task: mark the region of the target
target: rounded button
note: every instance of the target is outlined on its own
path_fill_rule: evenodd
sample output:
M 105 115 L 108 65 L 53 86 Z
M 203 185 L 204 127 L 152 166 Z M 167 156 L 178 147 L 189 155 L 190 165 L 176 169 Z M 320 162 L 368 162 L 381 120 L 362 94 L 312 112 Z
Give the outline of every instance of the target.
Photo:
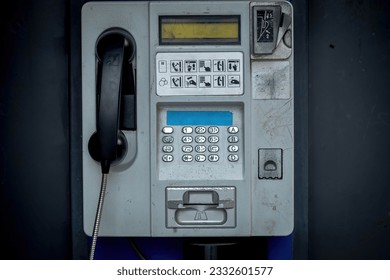
M 228 147 L 228 151 L 231 152 L 237 152 L 239 149 L 238 145 L 229 145 Z
M 209 136 L 208 139 L 209 142 L 212 143 L 218 143 L 219 141 L 219 137 L 217 136 Z
M 165 162 L 172 162 L 174 158 L 173 157 L 171 154 L 166 154 L 162 156 L 162 160 Z
M 186 153 L 189 153 L 193 151 L 193 147 L 189 145 L 186 145 L 182 146 L 182 151 Z
M 235 134 L 239 132 L 239 130 L 237 126 L 230 126 L 232 127 L 228 127 L 228 133 L 233 134 Z
M 186 154 L 182 156 L 182 160 L 185 162 L 191 162 L 193 160 L 193 156 L 189 154 Z
M 214 153 L 218 152 L 219 150 L 219 146 L 215 145 L 210 145 L 208 148 L 209 152 Z
M 162 148 L 163 152 L 168 153 L 174 152 L 173 151 L 174 149 L 172 145 L 164 145 Z
M 217 162 L 219 160 L 219 156 L 215 154 L 211 154 L 208 156 L 208 160 L 211 162 Z
M 208 132 L 211 134 L 217 134 L 219 132 L 219 128 L 215 126 L 211 126 L 208 128 Z
M 235 135 L 232 135 L 228 137 L 228 142 L 231 143 L 237 143 L 239 141 L 239 137 Z
M 195 132 L 198 134 L 204 134 L 206 132 L 206 128 L 202 126 L 199 126 L 195 128 Z
M 182 130 L 182 132 L 185 134 L 191 134 L 193 132 L 193 128 L 191 127 L 185 126 L 187 127 L 183 127 Z
M 239 160 L 239 156 L 235 154 L 232 154 L 228 155 L 228 160 L 231 162 L 235 162 Z
M 162 138 L 162 142 L 167 144 L 169 143 L 173 143 L 174 141 L 174 140 L 173 136 L 165 136 Z
M 195 142 L 198 143 L 205 143 L 206 141 L 206 137 L 204 136 L 196 136 L 195 138 Z
M 192 143 L 193 142 L 193 138 L 190 136 L 183 136 L 182 138 L 182 142 L 185 143 Z
M 202 153 L 206 151 L 206 146 L 202 145 L 198 145 L 195 147 L 195 151 L 199 153 Z
M 172 134 L 174 130 L 173 131 L 173 127 L 163 127 L 162 132 L 165 134 Z
M 195 156 L 195 160 L 198 162 L 204 162 L 206 160 L 206 156 L 202 154 L 199 154 Z

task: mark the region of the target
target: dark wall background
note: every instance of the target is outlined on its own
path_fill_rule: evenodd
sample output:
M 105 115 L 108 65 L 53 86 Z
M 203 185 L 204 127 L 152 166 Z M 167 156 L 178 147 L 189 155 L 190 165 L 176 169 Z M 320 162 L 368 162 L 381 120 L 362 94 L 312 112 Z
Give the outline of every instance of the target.
M 390 99 L 389 95 L 390 39 L 390 18 L 386 17 L 390 8 L 389 2 L 384 0 L 368 1 L 327 1 L 313 0 L 309 1 L 292 1 L 295 5 L 296 78 L 297 132 L 297 212 L 294 248 L 295 258 L 326 259 L 390 259 L 390 180 L 388 174 L 390 163 Z M 8 9 L 1 9 L 0 78 L 0 259 L 69 259 L 83 256 L 78 250 L 86 244 L 80 233 L 80 209 L 79 170 L 77 151 L 78 128 L 76 120 L 79 116 L 77 109 L 79 89 L 79 11 L 82 1 L 50 0 L 16 0 L 8 3 Z
M 69 165 L 68 54 L 67 2 L 63 0 L 49 0 L 37 1 L 18 0 L 7 3 L 7 8 L 1 8 L 0 91 L 0 235 L 0 257 L 4 259 L 65 259 L 71 257 L 70 212 Z
M 352 259 L 379 258 L 390 259 L 390 179 L 389 175 L 390 159 L 390 33 L 390 2 L 383 0 L 361 1 L 309 1 L 309 137 L 309 258 L 348 258 Z

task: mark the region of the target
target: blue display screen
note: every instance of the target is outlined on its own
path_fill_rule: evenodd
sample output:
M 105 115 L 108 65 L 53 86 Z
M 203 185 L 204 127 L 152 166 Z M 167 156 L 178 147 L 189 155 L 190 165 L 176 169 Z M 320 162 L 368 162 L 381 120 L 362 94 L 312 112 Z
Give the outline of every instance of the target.
M 185 126 L 204 125 L 227 126 L 231 126 L 233 123 L 233 117 L 232 112 L 226 111 L 167 111 L 167 125 L 176 126 L 174 125 L 181 126 Z

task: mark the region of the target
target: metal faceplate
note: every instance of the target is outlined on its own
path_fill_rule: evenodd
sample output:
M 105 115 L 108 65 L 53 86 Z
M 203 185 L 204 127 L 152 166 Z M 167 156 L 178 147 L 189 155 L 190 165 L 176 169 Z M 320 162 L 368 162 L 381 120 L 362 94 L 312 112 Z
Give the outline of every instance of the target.
M 101 33 L 111 28 L 123 28 L 135 39 L 135 70 L 137 131 L 123 131 L 128 143 L 128 150 L 124 159 L 111 168 L 99 235 L 108 236 L 264 236 L 287 235 L 293 231 L 294 153 L 294 119 L 292 5 L 285 1 L 167 1 L 159 2 L 91 2 L 84 4 L 82 12 L 82 88 L 84 228 L 88 235 L 92 234 L 100 183 L 100 164 L 92 159 L 88 151 L 88 140 L 96 130 L 96 66 L 95 45 Z M 167 16 L 196 19 L 215 15 L 219 18 L 231 15 L 238 19 L 239 32 L 233 43 L 209 44 L 190 44 L 186 36 L 183 43 L 161 44 L 160 16 Z M 206 20 L 201 20 L 199 24 L 205 24 Z

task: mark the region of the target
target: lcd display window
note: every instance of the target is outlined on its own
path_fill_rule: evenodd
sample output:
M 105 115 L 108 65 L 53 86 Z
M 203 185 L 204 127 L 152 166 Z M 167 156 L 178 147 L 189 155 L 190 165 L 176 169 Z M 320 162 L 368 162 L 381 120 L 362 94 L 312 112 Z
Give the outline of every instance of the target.
M 203 44 L 212 45 L 223 45 L 221 44 L 231 45 L 240 44 L 240 16 L 228 15 L 230 16 L 161 16 L 159 19 L 160 29 L 160 45 L 199 45 Z

